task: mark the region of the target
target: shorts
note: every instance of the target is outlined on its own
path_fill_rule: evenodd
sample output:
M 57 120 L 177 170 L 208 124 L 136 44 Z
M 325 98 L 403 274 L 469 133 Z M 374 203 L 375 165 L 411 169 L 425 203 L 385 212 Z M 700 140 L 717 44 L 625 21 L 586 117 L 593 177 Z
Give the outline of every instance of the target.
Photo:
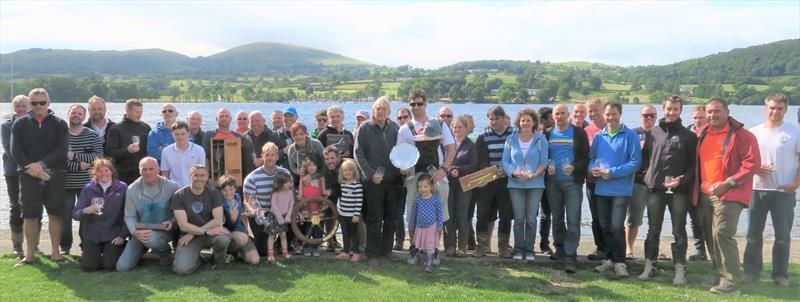
M 643 222 L 643 216 L 649 200 L 649 190 L 646 185 L 634 183 L 632 196 L 628 197 L 628 208 L 625 226 L 635 228 L 641 226 Z
M 22 218 L 41 218 L 43 213 L 43 205 L 46 210 L 48 215 L 62 217 L 63 205 L 63 197 L 65 193 L 65 177 L 66 171 L 62 170 L 53 172 L 49 181 L 42 183 L 42 181 L 27 174 L 20 175 L 20 202 L 22 206 Z M 70 216 L 70 212 L 65 216 Z

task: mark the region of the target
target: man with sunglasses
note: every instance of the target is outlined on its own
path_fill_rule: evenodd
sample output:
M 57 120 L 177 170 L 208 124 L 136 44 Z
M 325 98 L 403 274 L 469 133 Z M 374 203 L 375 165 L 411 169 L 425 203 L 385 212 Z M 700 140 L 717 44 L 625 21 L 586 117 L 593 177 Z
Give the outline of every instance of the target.
M 31 111 L 26 115 L 20 117 L 14 121 L 11 127 L 11 156 L 15 161 L 20 172 L 19 179 L 20 187 L 24 235 L 27 246 L 24 259 L 16 265 L 18 267 L 33 263 L 35 250 L 39 240 L 40 226 L 43 205 L 47 211 L 49 230 L 52 250 L 51 259 L 56 262 L 60 263 L 64 262 L 64 257 L 60 253 L 61 221 L 62 217 L 65 173 L 67 167 L 68 133 L 68 127 L 65 121 L 57 117 L 53 111 L 49 109 L 50 99 L 46 90 L 42 88 L 35 88 L 29 94 Z
M 247 112 L 243 110 L 241 110 L 237 112 L 236 117 L 236 128 L 233 130 L 241 134 L 245 133 L 249 128 L 249 117 Z
M 640 166 L 634 177 L 633 194 L 627 200 L 628 209 L 626 217 L 625 226 L 626 259 L 633 260 L 633 252 L 639 226 L 642 224 L 644 212 L 648 202 L 648 189 L 644 180 L 650 161 L 650 146 L 652 143 L 652 136 L 651 131 L 655 125 L 657 118 L 657 109 L 652 105 L 648 104 L 643 106 L 640 111 L 641 126 L 634 129 L 639 137 L 640 147 L 642 151 L 642 157 Z
M 453 112 L 451 108 L 447 106 L 443 106 L 438 112 L 438 120 L 442 122 L 444 125 L 451 126 L 453 118 L 454 117 Z
M 175 106 L 169 102 L 161 106 L 161 113 L 162 121 L 158 122 L 155 127 L 152 128 L 147 137 L 147 156 L 156 158 L 159 163 L 161 162 L 161 156 L 163 148 L 169 145 L 175 143 L 172 133 L 172 125 L 177 121 L 178 112 Z
M 104 154 L 112 159 L 119 175 L 119 179 L 129 185 L 133 183 L 136 179 L 140 177 L 138 166 L 140 160 L 147 156 L 146 151 L 148 144 L 148 135 L 151 130 L 150 126 L 141 121 L 143 106 L 142 102 L 136 99 L 129 99 L 125 105 L 125 114 L 122 121 L 110 128 L 107 139 Z

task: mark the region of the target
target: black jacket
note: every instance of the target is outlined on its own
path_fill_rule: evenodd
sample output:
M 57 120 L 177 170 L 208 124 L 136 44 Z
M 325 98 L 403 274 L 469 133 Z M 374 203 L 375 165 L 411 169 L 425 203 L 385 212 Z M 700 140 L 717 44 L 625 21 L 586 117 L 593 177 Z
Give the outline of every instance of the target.
M 18 176 L 18 168 L 16 163 L 11 156 L 11 127 L 13 123 L 16 119 L 16 116 L 12 113 L 7 120 L 3 122 L 0 131 L 0 135 L 2 138 L 2 143 L 3 153 L 2 157 L 3 165 L 4 176 Z
M 385 169 L 384 182 L 398 182 L 400 178 L 399 170 L 391 162 L 389 158 L 390 153 L 396 144 L 398 134 L 400 127 L 394 122 L 388 119 L 383 129 L 373 121 L 369 121 L 362 124 L 357 133 L 355 149 L 355 158 L 362 173 L 362 179 L 366 180 L 371 179 L 377 167 L 382 167 Z
M 268 128 L 264 129 L 266 130 L 257 137 L 250 129 L 242 134 L 242 143 L 243 163 L 244 175 L 247 175 L 258 167 L 254 166 L 254 157 L 261 158 L 261 150 L 264 144 L 271 142 L 275 143 L 280 150 L 286 147 L 285 142 L 279 139 L 275 133 Z
M 682 125 L 680 119 L 673 122 L 667 123 L 663 118 L 659 120 L 659 125 L 651 130 L 653 141 L 651 148 L 650 164 L 645 177 L 646 184 L 651 191 L 656 191 L 663 192 L 665 189 L 663 183 L 666 176 L 676 176 L 685 175 L 680 181 L 680 186 L 672 190 L 674 191 L 685 192 L 690 192 L 694 182 L 694 171 L 697 155 L 697 136 Z
M 108 140 L 109 131 L 113 125 L 117 124 L 108 118 L 107 121 L 106 130 L 103 137 L 103 148 L 105 148 L 107 140 Z M 90 120 L 89 120 L 83 124 L 83 126 L 88 128 L 94 130 L 92 121 Z
M 583 184 L 587 174 L 589 151 L 590 150 L 588 138 L 585 132 L 581 129 L 577 128 L 570 124 L 569 127 L 573 128 L 574 137 L 573 142 L 573 160 L 574 170 L 572 174 L 574 183 L 579 184 Z M 556 125 L 545 131 L 544 132 L 549 143 L 551 134 Z
M 106 134 L 105 155 L 111 157 L 117 170 L 122 173 L 138 173 L 138 166 L 141 159 L 147 156 L 147 140 L 151 127 L 143 122 L 136 122 L 124 116 L 122 121 L 114 125 L 108 129 Z M 129 153 L 127 148 L 132 142 L 132 136 L 139 135 L 140 143 L 140 148 L 139 152 L 133 153 Z
M 53 111 L 48 109 L 48 114 L 40 124 L 36 119 L 32 111 L 25 116 L 19 118 L 14 121 L 11 127 L 11 157 L 15 160 L 21 172 L 28 164 L 39 162 L 43 164 L 44 168 L 52 170 L 65 170 L 67 166 L 68 137 L 68 127 L 66 122 L 55 115 Z

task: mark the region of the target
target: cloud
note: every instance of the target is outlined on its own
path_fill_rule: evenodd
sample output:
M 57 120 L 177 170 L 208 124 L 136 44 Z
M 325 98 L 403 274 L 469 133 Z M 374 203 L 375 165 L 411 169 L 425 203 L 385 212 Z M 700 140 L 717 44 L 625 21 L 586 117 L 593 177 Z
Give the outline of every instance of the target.
M 800 37 L 800 4 L 793 2 L 610 2 L 299 2 L 5 2 L 0 2 L 0 52 L 6 53 L 25 48 L 117 49 L 162 48 L 193 56 L 206 56 L 246 43 L 265 41 L 295 44 L 327 50 L 376 64 L 395 66 L 407 64 L 429 68 L 434 68 L 466 60 L 495 59 L 541 60 L 554 62 L 578 60 L 624 65 L 664 64 L 741 47 Z

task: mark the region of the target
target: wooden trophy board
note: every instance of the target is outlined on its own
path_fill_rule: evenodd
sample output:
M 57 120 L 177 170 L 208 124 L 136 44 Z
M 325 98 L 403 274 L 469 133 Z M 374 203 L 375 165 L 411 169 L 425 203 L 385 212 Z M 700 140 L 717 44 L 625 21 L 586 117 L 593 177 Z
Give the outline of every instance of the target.
M 243 183 L 242 166 L 242 157 L 241 153 L 242 147 L 242 143 L 240 138 L 236 137 L 234 138 L 227 138 L 221 139 L 217 138 L 211 139 L 210 168 L 212 179 L 216 180 L 221 176 L 226 174 L 236 179 L 237 187 L 241 187 Z
M 461 187 L 464 192 L 468 191 L 477 187 L 480 187 L 494 180 L 498 179 L 496 174 L 498 169 L 497 166 L 492 165 L 484 169 L 480 170 L 459 178 L 459 180 Z

